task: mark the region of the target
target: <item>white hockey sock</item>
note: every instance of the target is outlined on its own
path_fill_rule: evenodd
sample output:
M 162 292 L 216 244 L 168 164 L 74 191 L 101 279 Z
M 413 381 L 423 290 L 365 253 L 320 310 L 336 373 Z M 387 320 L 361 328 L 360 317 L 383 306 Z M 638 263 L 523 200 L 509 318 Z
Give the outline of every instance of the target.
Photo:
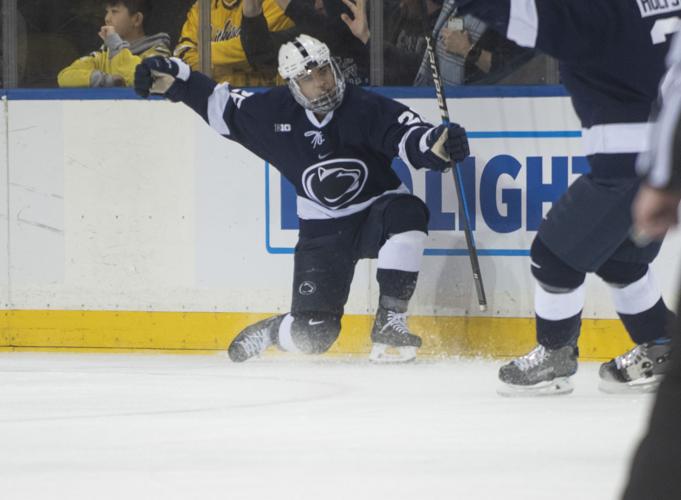
M 567 293 L 552 293 L 547 291 L 535 282 L 535 313 L 543 319 L 553 321 L 560 321 L 575 316 L 583 309 L 585 300 L 585 288 L 584 284 L 573 290 Z
M 409 231 L 393 235 L 386 241 L 379 251 L 378 256 L 377 267 L 381 269 L 390 269 L 411 272 L 418 272 L 420 269 L 425 243 L 427 238 L 427 234 L 421 231 Z
M 287 352 L 302 352 L 297 347 L 294 342 L 292 338 L 292 326 L 294 319 L 290 313 L 285 316 L 280 325 L 278 335 L 278 344 L 281 349 Z
M 641 313 L 650 309 L 660 300 L 661 296 L 660 289 L 654 276 L 650 268 L 647 273 L 637 281 L 623 287 L 610 286 L 612 296 L 616 311 L 621 314 L 633 315 Z

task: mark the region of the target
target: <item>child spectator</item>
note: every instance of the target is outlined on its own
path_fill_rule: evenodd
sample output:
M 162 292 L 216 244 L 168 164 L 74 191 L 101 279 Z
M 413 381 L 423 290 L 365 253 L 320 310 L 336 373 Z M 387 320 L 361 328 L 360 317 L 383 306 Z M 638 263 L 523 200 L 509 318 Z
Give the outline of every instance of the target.
M 170 39 L 166 33 L 159 33 L 146 37 L 144 26 L 151 12 L 151 4 L 149 0 L 110 0 L 105 2 L 105 25 L 100 28 L 99 35 L 105 43 L 99 50 L 79 59 L 61 71 L 58 76 L 59 87 L 120 87 L 133 85 L 135 67 L 145 58 L 152 56 L 170 56 Z

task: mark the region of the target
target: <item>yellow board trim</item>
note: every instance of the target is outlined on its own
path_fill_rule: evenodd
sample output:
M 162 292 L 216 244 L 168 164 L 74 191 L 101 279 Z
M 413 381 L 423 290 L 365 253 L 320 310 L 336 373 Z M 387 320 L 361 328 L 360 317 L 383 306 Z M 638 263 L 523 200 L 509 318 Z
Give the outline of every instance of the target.
M 236 313 L 98 311 L 30 310 L 5 310 L 0 313 L 0 351 L 46 350 L 51 351 L 89 351 L 126 352 L 148 350 L 163 352 L 196 353 L 224 351 L 236 334 L 247 325 L 264 318 L 270 314 Z M 463 356 L 510 357 L 525 353 L 535 345 L 534 320 L 526 318 L 452 317 L 412 316 L 409 320 L 410 328 L 422 337 L 424 342 L 419 354 L 423 356 Z M 609 359 L 631 348 L 633 344 L 618 320 L 586 320 L 582 324 L 582 333 L 580 339 L 580 354 L 583 359 L 596 360 Z M 347 315 L 343 318 L 341 335 L 328 354 L 335 355 L 366 355 L 370 349 L 369 334 L 374 317 L 367 315 Z

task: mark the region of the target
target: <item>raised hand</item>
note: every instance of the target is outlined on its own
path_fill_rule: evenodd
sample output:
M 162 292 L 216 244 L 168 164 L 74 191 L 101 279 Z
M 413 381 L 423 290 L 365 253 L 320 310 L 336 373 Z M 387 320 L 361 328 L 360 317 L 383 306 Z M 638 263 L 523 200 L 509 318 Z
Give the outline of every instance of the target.
M 366 0 L 343 0 L 343 2 L 350 10 L 352 14 L 352 17 L 345 13 L 341 14 L 341 18 L 349 28 L 353 34 L 365 44 L 368 42 L 370 36 L 368 18 L 366 11 Z
M 101 27 L 99 32 L 98 34 L 102 40 L 106 40 L 108 36 L 115 34 L 118 34 L 113 26 L 106 25 Z
M 453 31 L 446 28 L 443 28 L 441 32 L 441 36 L 447 51 L 461 56 L 465 57 L 471 49 L 473 45 L 471 41 L 469 33 L 465 31 Z

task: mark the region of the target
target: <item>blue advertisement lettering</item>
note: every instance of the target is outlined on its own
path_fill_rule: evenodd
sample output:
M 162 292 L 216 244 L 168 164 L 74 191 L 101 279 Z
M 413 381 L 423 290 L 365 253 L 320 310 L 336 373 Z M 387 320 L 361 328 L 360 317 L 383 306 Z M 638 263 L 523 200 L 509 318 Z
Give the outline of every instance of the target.
M 477 159 L 471 156 L 459 165 L 469 211 L 471 228 L 476 229 L 478 216 L 481 216 L 487 228 L 501 234 L 524 230 L 537 231 L 545 212 L 568 188 L 570 175 L 580 175 L 588 172 L 589 166 L 586 157 L 576 157 L 557 156 L 550 158 L 550 180 L 544 177 L 544 158 L 536 156 L 525 157 L 522 161 L 510 155 L 496 155 L 481 168 L 478 190 L 476 177 Z M 412 172 L 400 159 L 393 161 L 393 167 L 401 180 L 413 194 L 414 190 L 413 175 L 425 175 L 424 200 L 430 211 L 429 231 L 446 231 L 461 230 L 463 214 L 457 214 L 458 210 L 448 210 L 444 209 L 443 188 L 444 176 L 453 174 L 433 171 Z M 298 224 L 296 213 L 296 195 L 294 187 L 285 178 L 280 177 L 279 184 L 280 194 L 280 230 L 298 230 Z M 525 197 L 525 223 L 523 226 L 523 197 Z M 520 183 L 523 171 L 526 185 Z M 500 204 L 497 199 L 499 192 Z

